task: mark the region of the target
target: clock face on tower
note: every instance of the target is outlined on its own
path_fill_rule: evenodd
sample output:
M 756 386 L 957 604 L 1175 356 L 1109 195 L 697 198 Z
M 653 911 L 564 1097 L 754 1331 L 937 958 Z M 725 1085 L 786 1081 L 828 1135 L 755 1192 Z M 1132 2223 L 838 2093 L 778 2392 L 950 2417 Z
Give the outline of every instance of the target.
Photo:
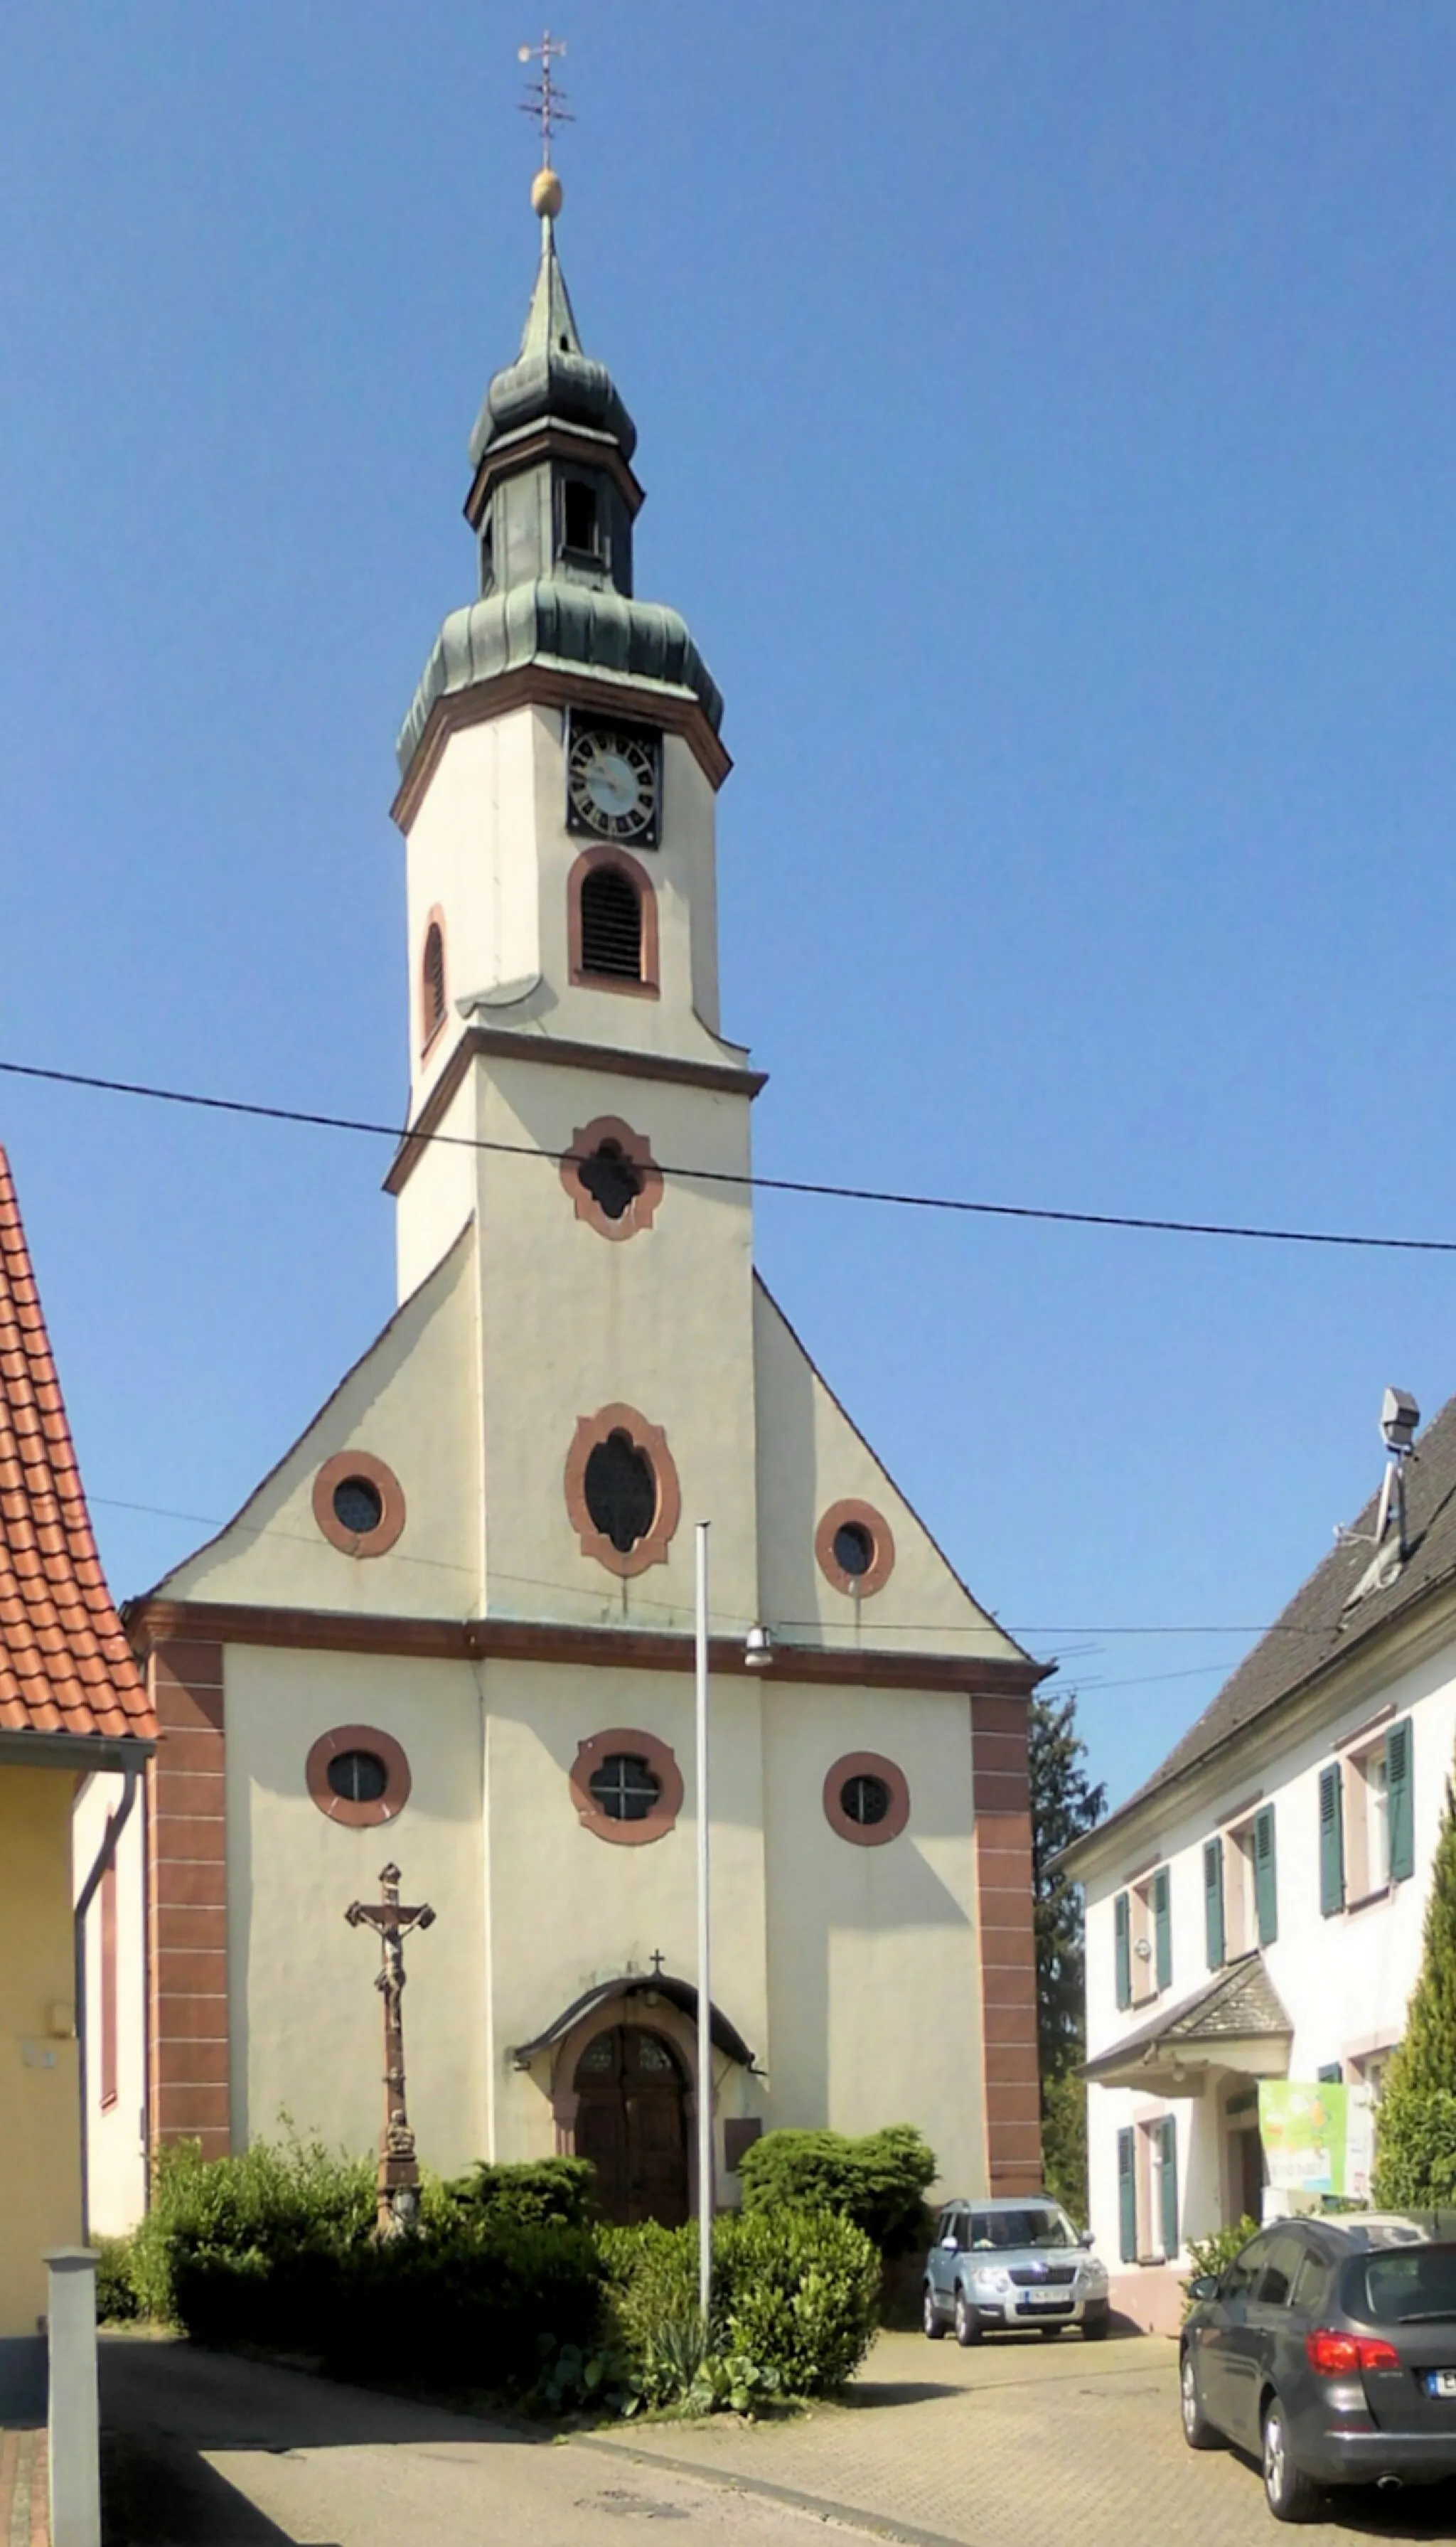
M 648 847 L 657 841 L 659 779 L 658 740 L 647 731 L 572 720 L 567 757 L 567 829 L 603 838 Z

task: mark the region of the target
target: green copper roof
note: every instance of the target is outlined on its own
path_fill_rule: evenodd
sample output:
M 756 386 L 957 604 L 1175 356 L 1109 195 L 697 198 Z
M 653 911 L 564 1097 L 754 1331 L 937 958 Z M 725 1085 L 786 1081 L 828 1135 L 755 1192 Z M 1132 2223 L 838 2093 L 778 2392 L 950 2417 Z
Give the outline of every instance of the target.
M 490 519 L 482 537 L 482 597 L 447 617 L 395 745 L 401 773 L 407 773 L 436 701 L 533 663 L 551 664 L 696 700 L 716 733 L 723 716 L 723 698 L 679 613 L 633 597 L 633 510 L 622 488 L 615 453 L 630 461 L 637 431 L 606 368 L 583 354 L 551 223 L 543 222 L 541 255 L 518 359 L 493 378 L 471 441 L 472 467 L 492 454 Z M 597 505 L 593 535 L 584 547 L 565 546 L 562 477 L 595 488 Z M 573 428 L 566 460 L 534 429 L 551 423 Z
M 715 732 L 720 729 L 724 701 L 681 615 L 670 608 L 627 598 L 613 590 L 543 577 L 491 595 L 450 615 L 445 621 L 395 747 L 401 774 L 407 772 L 435 700 L 532 662 L 554 663 L 696 697 Z
M 500 438 L 548 418 L 585 425 L 608 434 L 629 462 L 637 445 L 637 429 L 605 366 L 584 355 L 556 246 L 553 221 L 543 220 L 541 258 L 518 358 L 491 380 L 471 439 L 470 456 L 472 469 Z

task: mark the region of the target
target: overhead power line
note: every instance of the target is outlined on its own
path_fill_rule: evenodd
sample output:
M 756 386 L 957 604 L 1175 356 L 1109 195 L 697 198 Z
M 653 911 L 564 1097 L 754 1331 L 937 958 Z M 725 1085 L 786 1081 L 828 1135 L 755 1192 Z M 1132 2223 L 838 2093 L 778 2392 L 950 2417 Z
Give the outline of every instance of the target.
M 1081 1227 L 1340 1249 L 1456 1255 L 1456 1240 L 1184 1219 L 1168 1216 L 1092 1211 L 838 1184 L 655 1161 L 661 1175 L 686 1181 L 916 1210 Z M 358 1134 L 412 1144 L 455 1147 L 496 1155 L 539 1159 L 556 1166 L 574 1153 L 376 1121 L 1 1060 L 0 1075 L 249 1118 Z

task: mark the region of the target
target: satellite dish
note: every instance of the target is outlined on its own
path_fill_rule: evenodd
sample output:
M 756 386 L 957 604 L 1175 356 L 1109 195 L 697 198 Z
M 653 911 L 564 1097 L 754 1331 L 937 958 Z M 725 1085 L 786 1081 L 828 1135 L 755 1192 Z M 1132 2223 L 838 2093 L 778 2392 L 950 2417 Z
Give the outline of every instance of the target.
M 459 1013 L 467 1017 L 478 1008 L 503 1009 L 519 1004 L 540 986 L 543 976 L 539 971 L 530 975 L 487 986 L 457 1000 Z

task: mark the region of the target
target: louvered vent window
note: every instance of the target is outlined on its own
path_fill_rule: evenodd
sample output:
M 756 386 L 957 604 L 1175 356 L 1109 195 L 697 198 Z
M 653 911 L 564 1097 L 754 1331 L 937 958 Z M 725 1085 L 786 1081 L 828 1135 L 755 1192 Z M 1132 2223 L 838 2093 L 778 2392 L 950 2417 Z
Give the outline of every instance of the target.
M 616 1431 L 592 1449 L 586 1464 L 583 1490 L 591 1522 L 620 1553 L 626 1555 L 651 1530 L 657 1512 L 657 1485 L 650 1460 L 624 1431 Z
M 425 1033 L 428 1038 L 444 1022 L 446 1013 L 445 955 L 443 934 L 438 922 L 432 922 L 426 936 L 422 966 Z
M 581 972 L 617 979 L 641 980 L 642 931 L 640 895 L 630 878 L 615 867 L 599 867 L 585 877 L 581 889 Z

